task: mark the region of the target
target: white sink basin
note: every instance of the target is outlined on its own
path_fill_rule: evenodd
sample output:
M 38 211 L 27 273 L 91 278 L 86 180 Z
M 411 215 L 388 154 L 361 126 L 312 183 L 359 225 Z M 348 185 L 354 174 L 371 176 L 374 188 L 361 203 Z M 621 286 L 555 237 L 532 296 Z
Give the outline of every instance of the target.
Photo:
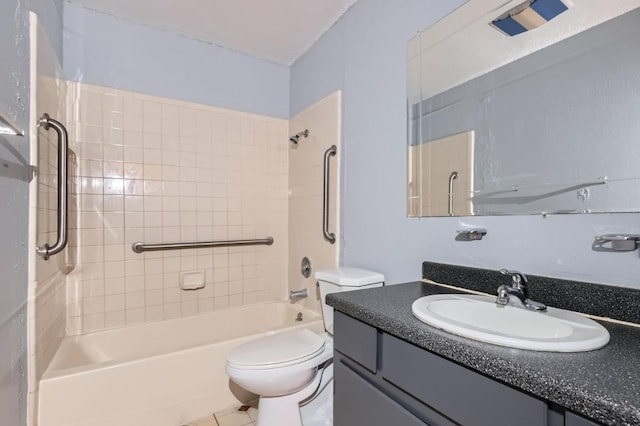
M 427 296 L 416 300 L 412 306 L 412 313 L 423 322 L 451 333 L 472 339 L 503 346 L 540 351 L 567 352 L 579 352 L 597 349 L 606 345 L 610 338 L 608 331 L 601 325 L 590 319 L 568 311 L 548 307 L 546 312 L 536 312 L 517 307 L 497 305 L 495 297 L 470 295 L 446 294 Z

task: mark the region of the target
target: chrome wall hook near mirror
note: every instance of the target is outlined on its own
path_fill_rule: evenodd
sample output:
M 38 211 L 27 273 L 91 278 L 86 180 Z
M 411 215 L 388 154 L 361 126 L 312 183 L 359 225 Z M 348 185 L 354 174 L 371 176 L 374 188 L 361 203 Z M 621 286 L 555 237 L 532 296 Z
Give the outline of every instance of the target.
M 456 235 L 456 240 L 461 241 L 477 241 L 482 240 L 487 233 L 487 230 L 483 228 L 469 228 L 465 229 L 460 229 L 456 231 L 457 237 Z
M 618 252 L 635 251 L 640 243 L 640 234 L 605 234 L 607 235 L 595 236 L 594 247 L 598 249 L 597 251 L 614 251 Z M 605 245 L 610 243 L 610 248 L 606 250 Z
M 38 121 L 38 126 L 48 130 L 52 128 L 56 131 L 58 138 L 58 148 L 57 153 L 58 157 L 57 170 L 58 181 L 57 212 L 57 240 L 52 246 L 45 244 L 37 248 L 37 252 L 44 260 L 48 260 L 50 256 L 60 253 L 67 246 L 68 212 L 68 157 L 69 153 L 68 142 L 68 134 L 66 128 L 62 124 L 45 113 Z

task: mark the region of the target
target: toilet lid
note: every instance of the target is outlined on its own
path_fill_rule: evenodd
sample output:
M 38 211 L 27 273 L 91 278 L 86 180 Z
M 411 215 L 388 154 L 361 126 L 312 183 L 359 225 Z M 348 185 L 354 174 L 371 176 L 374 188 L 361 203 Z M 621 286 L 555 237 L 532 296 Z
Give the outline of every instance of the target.
M 307 329 L 301 329 L 273 335 L 261 338 L 248 342 L 237 347 L 230 351 L 227 357 L 227 362 L 235 367 L 245 368 L 260 367 L 264 368 L 274 367 L 278 365 L 298 363 L 314 357 L 324 349 L 325 341 L 320 335 L 314 333 Z

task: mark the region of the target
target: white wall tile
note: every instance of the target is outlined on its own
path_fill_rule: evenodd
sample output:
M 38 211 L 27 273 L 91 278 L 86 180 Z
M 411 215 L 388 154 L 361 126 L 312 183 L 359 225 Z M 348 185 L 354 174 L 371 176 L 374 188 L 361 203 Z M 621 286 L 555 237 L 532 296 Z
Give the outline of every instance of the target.
M 286 144 L 287 122 L 282 120 L 109 89 L 80 83 L 69 83 L 80 95 L 69 99 L 76 103 L 70 110 L 78 112 L 71 119 L 77 123 L 71 134 L 79 148 L 80 184 L 79 247 L 81 264 L 68 280 L 81 284 L 67 297 L 70 334 L 179 317 L 282 298 L 286 291 L 288 231 L 287 225 L 288 197 L 288 155 Z M 224 248 L 137 254 L 129 246 L 136 241 L 155 242 L 193 240 L 254 238 L 272 235 L 279 246 L 230 250 Z M 179 290 L 179 271 L 205 270 L 206 288 L 187 292 Z M 256 254 L 270 252 L 279 259 L 267 275 L 259 278 L 266 256 Z M 278 292 L 265 292 L 276 287 Z
M 331 192 L 330 207 L 330 232 L 336 233 L 339 228 L 337 210 L 339 195 L 338 177 L 340 156 L 340 134 L 341 96 L 340 92 L 335 92 L 301 112 L 289 122 L 289 134 L 295 134 L 306 129 L 310 132 L 308 138 L 301 139 L 298 145 L 289 145 L 289 174 L 274 175 L 275 181 L 288 178 L 289 200 L 288 232 L 289 238 L 288 261 L 288 285 L 291 290 L 306 288 L 311 296 L 299 302 L 309 308 L 320 310 L 320 301 L 316 296 L 315 281 L 313 274 L 308 278 L 304 278 L 300 272 L 301 259 L 305 256 L 310 258 L 314 272 L 320 269 L 334 268 L 338 265 L 339 235 L 336 244 L 331 244 L 326 241 L 321 231 L 322 217 L 323 165 L 324 153 L 332 144 L 338 146 L 338 155 L 330 159 L 332 173 L 330 183 Z M 272 295 L 281 290 L 276 287 L 271 287 Z M 277 223 L 278 219 L 277 215 L 272 220 Z M 262 295 L 255 295 L 252 297 L 265 297 Z

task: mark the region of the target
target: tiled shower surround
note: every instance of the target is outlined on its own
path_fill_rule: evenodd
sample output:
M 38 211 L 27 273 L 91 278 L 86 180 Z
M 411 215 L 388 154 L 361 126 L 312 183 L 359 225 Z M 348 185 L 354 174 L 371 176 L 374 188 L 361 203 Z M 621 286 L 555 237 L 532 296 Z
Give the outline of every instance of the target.
M 300 301 L 305 307 L 318 310 L 320 307 L 314 274 L 317 270 L 335 268 L 338 264 L 338 251 L 341 238 L 339 222 L 339 187 L 341 92 L 338 91 L 315 103 L 291 119 L 289 134 L 293 135 L 305 130 L 309 130 L 309 137 L 300 139 L 297 145 L 292 145 L 289 154 L 289 266 L 288 283 L 292 290 L 307 289 L 310 296 Z M 323 165 L 324 153 L 332 144 L 337 146 L 337 156 L 329 158 L 330 181 L 329 206 L 329 232 L 336 234 L 336 241 L 333 245 L 325 239 L 321 229 L 323 218 Z M 301 273 L 301 261 L 306 256 L 311 260 L 312 274 L 305 278 Z
M 68 310 L 67 323 L 68 335 L 151 321 L 168 319 L 246 304 L 284 299 L 287 289 L 288 219 L 288 121 L 284 120 L 73 82 L 68 82 L 68 94 L 70 139 L 78 158 L 78 265 L 69 276 L 67 295 Z M 258 238 L 272 236 L 276 242 L 271 246 L 181 250 L 135 254 L 130 245 L 138 240 L 147 243 Z M 180 290 L 180 272 L 204 271 L 206 284 L 202 290 Z

